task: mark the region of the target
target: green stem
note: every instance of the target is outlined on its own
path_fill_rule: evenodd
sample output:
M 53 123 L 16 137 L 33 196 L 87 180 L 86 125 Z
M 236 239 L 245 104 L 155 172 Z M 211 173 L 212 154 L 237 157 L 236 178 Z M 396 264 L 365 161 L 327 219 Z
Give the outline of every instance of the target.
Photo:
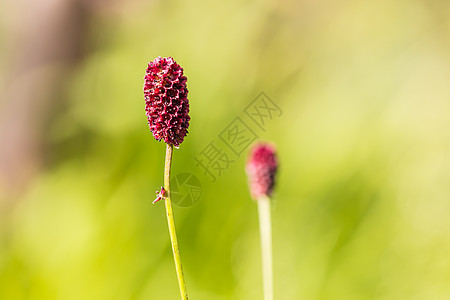
M 273 300 L 273 278 L 272 255 L 272 243 L 271 220 L 271 205 L 270 198 L 264 195 L 257 199 L 259 220 L 260 235 L 262 256 L 263 283 L 264 299 L 267 300 Z
M 174 218 L 171 200 L 170 184 L 171 162 L 172 161 L 173 145 L 167 144 L 166 149 L 165 165 L 164 174 L 164 188 L 166 192 L 165 202 L 166 212 L 167 219 L 172 248 L 174 259 L 177 275 L 180 291 L 181 299 L 186 300 L 188 299 L 188 297 L 181 262 L 176 234 Z

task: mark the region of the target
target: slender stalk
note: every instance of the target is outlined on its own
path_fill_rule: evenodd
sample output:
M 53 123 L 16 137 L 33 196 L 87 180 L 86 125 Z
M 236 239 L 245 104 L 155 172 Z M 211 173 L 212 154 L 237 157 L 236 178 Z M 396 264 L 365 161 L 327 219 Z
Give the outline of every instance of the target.
M 269 197 L 264 195 L 265 196 L 261 196 L 257 199 L 259 220 L 260 236 L 262 256 L 263 283 L 264 299 L 267 300 L 273 300 L 273 277 L 272 254 L 272 243 L 271 220 L 271 202 Z
M 171 162 L 172 161 L 173 145 L 167 143 L 166 150 L 165 164 L 164 175 L 164 188 L 166 192 L 165 202 L 166 212 L 167 219 L 172 248 L 177 275 L 180 291 L 181 299 L 186 300 L 188 299 L 188 297 L 181 262 L 176 234 L 174 218 L 171 200 L 170 184 Z

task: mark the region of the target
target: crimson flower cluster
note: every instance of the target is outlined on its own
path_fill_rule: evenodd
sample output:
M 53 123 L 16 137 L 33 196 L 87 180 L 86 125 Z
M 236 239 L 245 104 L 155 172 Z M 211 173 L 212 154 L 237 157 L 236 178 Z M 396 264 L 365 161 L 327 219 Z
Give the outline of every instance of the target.
M 261 143 L 254 146 L 250 153 L 250 155 L 246 165 L 246 171 L 249 179 L 250 189 L 253 198 L 256 199 L 262 195 L 270 196 L 273 190 L 275 182 L 275 177 L 278 167 L 278 161 L 275 152 L 275 148 L 269 144 Z
M 166 143 L 178 147 L 183 141 L 188 132 L 189 123 L 190 119 L 189 114 L 189 102 L 187 98 L 188 90 L 186 86 L 187 77 L 183 75 L 183 68 L 170 57 L 165 58 L 157 57 L 153 61 L 149 62 L 144 79 L 145 79 L 144 87 L 145 109 L 150 129 L 155 137 L 158 141 L 162 140 Z

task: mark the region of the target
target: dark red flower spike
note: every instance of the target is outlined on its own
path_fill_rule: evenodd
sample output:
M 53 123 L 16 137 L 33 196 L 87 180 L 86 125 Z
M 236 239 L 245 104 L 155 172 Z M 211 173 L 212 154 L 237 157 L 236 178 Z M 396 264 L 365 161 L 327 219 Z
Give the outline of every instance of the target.
M 269 144 L 256 144 L 251 151 L 249 158 L 246 165 L 246 171 L 248 175 L 251 194 L 254 199 L 258 199 L 262 195 L 270 196 L 273 190 L 275 182 L 275 177 L 278 167 L 278 161 L 275 152 L 275 148 Z
M 145 109 L 150 129 L 157 140 L 161 140 L 178 148 L 183 141 L 188 132 L 189 123 L 190 119 L 189 114 L 189 102 L 187 98 L 188 91 L 186 85 L 187 78 L 183 74 L 183 69 L 170 57 L 165 58 L 157 57 L 151 62 L 149 62 L 144 79 L 145 79 L 144 87 Z

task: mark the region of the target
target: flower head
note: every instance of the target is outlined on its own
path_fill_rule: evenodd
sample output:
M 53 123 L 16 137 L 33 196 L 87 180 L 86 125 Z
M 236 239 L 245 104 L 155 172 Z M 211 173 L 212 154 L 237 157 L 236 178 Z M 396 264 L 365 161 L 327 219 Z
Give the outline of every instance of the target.
M 246 170 L 249 180 L 250 190 L 253 198 L 256 199 L 261 196 L 265 195 L 270 196 L 273 190 L 275 181 L 275 177 L 278 167 L 278 161 L 275 152 L 275 148 L 271 145 L 266 143 L 262 143 L 254 146 L 251 151 L 246 166 Z
M 153 135 L 158 141 L 162 140 L 166 143 L 171 144 L 177 147 L 183 142 L 184 138 L 188 132 L 189 120 L 189 102 L 187 98 L 188 91 L 186 85 L 187 78 L 183 74 L 183 69 L 170 57 L 165 58 L 157 57 L 153 61 L 149 62 L 144 79 L 145 79 L 144 87 L 145 107 L 146 114 L 148 118 L 148 123 Z

